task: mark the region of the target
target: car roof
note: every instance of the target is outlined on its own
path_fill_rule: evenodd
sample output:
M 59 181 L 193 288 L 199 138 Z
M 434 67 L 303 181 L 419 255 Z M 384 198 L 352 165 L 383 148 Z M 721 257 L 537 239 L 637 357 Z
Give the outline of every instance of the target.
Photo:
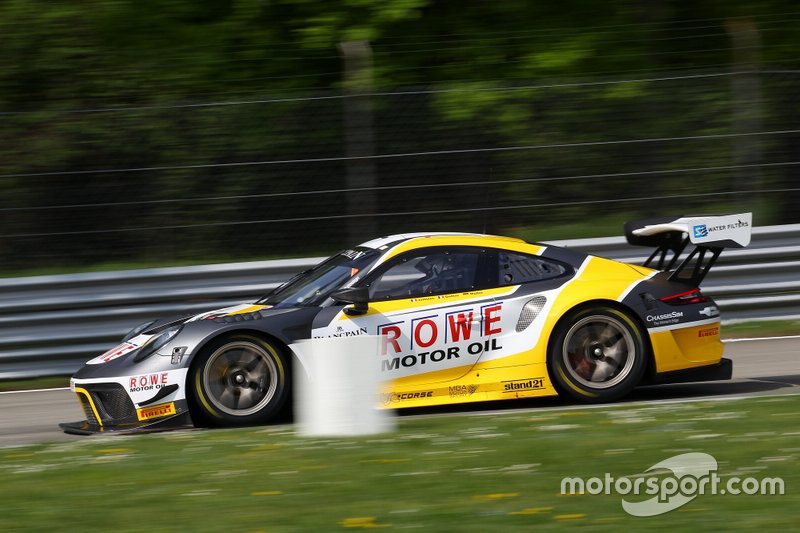
M 566 248 L 542 243 L 529 243 L 519 238 L 473 233 L 441 232 L 418 232 L 392 235 L 371 240 L 360 246 L 377 250 L 380 254 L 379 259 L 371 266 L 371 271 L 399 255 L 416 249 L 438 247 L 473 247 L 485 249 L 493 249 L 532 255 L 542 255 L 547 254 L 548 258 L 568 263 L 577 268 L 586 258 L 587 254 Z
M 435 239 L 439 237 L 448 238 L 449 243 L 452 244 L 452 237 L 465 237 L 465 244 L 476 244 L 476 240 L 511 242 L 518 243 L 525 243 L 521 239 L 492 235 L 472 233 L 454 232 L 416 232 L 391 235 L 374 239 L 361 244 L 362 247 L 384 250 L 415 239 Z

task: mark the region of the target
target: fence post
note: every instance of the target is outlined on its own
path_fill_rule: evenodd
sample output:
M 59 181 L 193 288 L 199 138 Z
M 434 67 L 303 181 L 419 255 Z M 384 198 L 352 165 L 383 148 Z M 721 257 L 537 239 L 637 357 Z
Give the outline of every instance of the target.
M 737 167 L 733 172 L 734 181 L 732 191 L 757 190 L 761 188 L 761 170 L 756 165 L 762 160 L 761 138 L 751 134 L 760 132 L 762 125 L 760 73 L 759 72 L 761 47 L 760 33 L 756 24 L 751 18 L 738 18 L 726 20 L 726 27 L 732 43 L 733 60 L 731 82 L 732 123 L 733 133 L 740 134 L 733 138 L 732 154 L 733 162 Z M 756 212 L 763 212 L 759 205 L 754 205 L 752 194 L 740 198 L 738 202 L 744 209 Z M 756 202 L 760 202 L 762 198 L 756 197 Z
M 370 158 L 374 155 L 374 137 L 372 103 L 370 94 L 372 90 L 372 52 L 368 41 L 352 41 L 340 43 L 339 47 L 344 61 L 344 87 L 346 95 L 343 101 L 345 147 L 347 159 L 347 205 L 347 215 L 358 215 L 348 219 L 349 242 L 360 243 L 375 237 L 374 220 L 372 216 L 376 211 L 375 188 L 377 184 L 375 162 Z

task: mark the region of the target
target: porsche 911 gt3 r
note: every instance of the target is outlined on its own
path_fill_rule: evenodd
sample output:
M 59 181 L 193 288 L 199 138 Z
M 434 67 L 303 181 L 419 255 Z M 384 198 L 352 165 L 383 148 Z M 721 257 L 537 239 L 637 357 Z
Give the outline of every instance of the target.
M 383 407 L 394 408 L 554 395 L 559 394 L 583 401 L 608 401 L 620 398 L 641 383 L 730 379 L 732 363 L 722 357 L 719 309 L 698 287 L 724 247 L 748 245 L 752 220 L 749 214 L 650 220 L 626 223 L 626 236 L 631 243 L 656 248 L 644 266 L 623 263 L 567 249 L 498 236 L 446 233 L 396 235 L 370 241 L 335 255 L 254 302 L 194 315 L 151 321 L 132 330 L 118 346 L 91 360 L 70 380 L 88 420 L 62 425 L 65 431 L 83 433 L 190 425 L 241 425 L 267 422 L 283 409 L 291 395 L 292 373 L 304 372 L 297 344 L 311 338 L 376 335 L 383 392 L 378 401 Z

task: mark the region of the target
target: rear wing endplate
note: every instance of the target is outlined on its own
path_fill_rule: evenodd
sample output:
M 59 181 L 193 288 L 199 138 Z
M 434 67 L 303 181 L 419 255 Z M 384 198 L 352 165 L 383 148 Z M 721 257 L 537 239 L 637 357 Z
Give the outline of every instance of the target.
M 672 270 L 682 253 L 691 242 L 695 247 L 670 276 L 670 280 L 683 281 L 697 286 L 704 278 L 724 248 L 745 248 L 751 241 L 752 213 L 743 213 L 730 215 L 681 217 L 676 219 L 649 219 L 625 223 L 625 233 L 627 241 L 633 245 L 655 247 L 654 251 L 643 266 L 668 271 Z

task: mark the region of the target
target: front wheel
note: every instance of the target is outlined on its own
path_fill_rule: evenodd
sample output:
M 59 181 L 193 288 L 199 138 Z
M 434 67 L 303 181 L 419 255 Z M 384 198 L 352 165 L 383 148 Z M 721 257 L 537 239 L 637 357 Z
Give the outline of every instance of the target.
M 234 426 L 266 423 L 281 410 L 289 395 L 290 379 L 288 373 L 288 361 L 282 350 L 260 338 L 248 335 L 234 335 L 212 341 L 198 356 L 191 373 L 192 392 L 197 415 L 197 421 L 201 424 Z
M 553 382 L 560 393 L 585 402 L 599 402 L 616 400 L 629 393 L 640 381 L 646 366 L 646 350 L 640 327 L 626 314 L 614 307 L 598 306 L 575 312 L 567 316 L 557 327 L 548 354 L 548 366 Z

